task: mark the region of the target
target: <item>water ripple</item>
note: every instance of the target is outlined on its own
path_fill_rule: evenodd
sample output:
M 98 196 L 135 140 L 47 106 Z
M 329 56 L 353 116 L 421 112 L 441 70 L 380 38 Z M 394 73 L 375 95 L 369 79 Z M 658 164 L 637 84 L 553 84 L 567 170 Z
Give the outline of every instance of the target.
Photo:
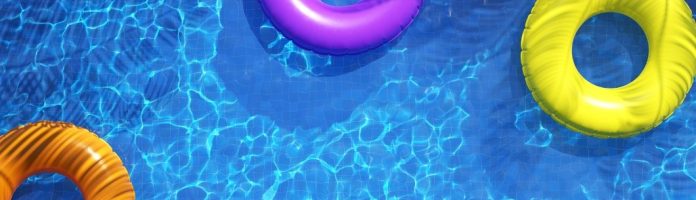
M 202 1 L 160 0 L 155 1 L 83 2 L 1 2 L 0 18 L 0 67 L 0 88 L 1 132 L 30 121 L 61 120 L 87 127 L 106 139 L 121 157 L 129 170 L 139 199 L 447 199 L 568 198 L 576 199 L 671 198 L 688 198 L 696 187 L 696 165 L 694 161 L 694 95 L 690 94 L 682 107 L 664 124 L 651 132 L 631 139 L 599 140 L 568 131 L 541 112 L 526 88 L 519 63 L 519 37 L 533 1 L 495 0 L 479 1 L 427 0 L 422 13 L 402 38 L 376 54 L 358 55 L 365 62 L 327 77 L 309 66 L 343 66 L 332 58 L 322 57 L 274 40 L 283 37 L 262 21 L 261 11 L 247 6 L 251 1 Z M 31 177 L 17 191 L 16 199 L 32 199 L 38 196 L 72 199 L 79 195 L 69 181 L 57 174 Z M 599 63 L 616 63 L 622 60 L 612 58 Z M 294 69 L 292 63 L 311 63 Z

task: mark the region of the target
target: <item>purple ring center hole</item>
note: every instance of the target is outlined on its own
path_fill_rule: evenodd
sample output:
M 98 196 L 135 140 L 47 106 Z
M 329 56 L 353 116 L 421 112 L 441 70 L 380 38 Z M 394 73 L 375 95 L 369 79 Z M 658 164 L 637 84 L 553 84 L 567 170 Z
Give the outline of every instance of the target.
M 361 1 L 359 0 L 320 0 L 323 2 L 330 5 L 337 6 L 346 6 L 355 4 Z

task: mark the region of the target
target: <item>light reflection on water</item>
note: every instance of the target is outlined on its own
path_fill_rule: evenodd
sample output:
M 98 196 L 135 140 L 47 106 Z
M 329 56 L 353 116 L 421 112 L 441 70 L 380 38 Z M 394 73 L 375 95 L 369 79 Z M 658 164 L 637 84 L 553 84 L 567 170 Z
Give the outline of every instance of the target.
M 508 0 L 469 1 L 449 0 L 427 0 L 419 16 L 403 37 L 385 47 L 348 58 L 317 55 L 298 48 L 278 34 L 252 0 L 230 1 L 164 1 L 91 3 L 56 2 L 3 2 L 0 6 L 0 43 L 7 47 L 0 49 L 0 89 L 2 130 L 41 119 L 70 121 L 101 134 L 121 156 L 130 172 L 139 199 L 312 198 L 316 199 L 453 198 L 584 198 L 599 199 L 687 197 L 696 189 L 696 168 L 693 131 L 694 97 L 691 93 L 681 108 L 664 124 L 649 133 L 630 139 L 600 140 L 569 132 L 541 112 L 526 88 L 519 63 L 519 45 L 522 28 L 533 2 Z M 629 41 L 640 42 L 640 33 L 619 17 L 607 17 L 592 21 L 580 31 L 576 42 L 602 45 L 576 45 L 576 55 L 595 55 L 598 48 L 616 50 L 617 56 L 578 61 L 584 74 L 593 81 L 618 84 L 643 67 L 634 60 L 647 51 Z M 27 181 L 16 193 L 17 199 L 48 197 L 72 199 L 79 195 L 66 179 L 58 176 L 37 176 Z M 614 31 L 601 31 L 614 24 Z

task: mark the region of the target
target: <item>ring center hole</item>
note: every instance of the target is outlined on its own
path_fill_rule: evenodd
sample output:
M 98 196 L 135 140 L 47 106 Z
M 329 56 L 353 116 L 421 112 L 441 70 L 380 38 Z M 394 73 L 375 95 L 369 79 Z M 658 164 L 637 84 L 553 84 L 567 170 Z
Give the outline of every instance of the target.
M 337 6 L 346 6 L 355 4 L 359 2 L 361 0 L 322 0 L 322 2 L 323 2 L 330 5 Z
M 615 88 L 623 86 L 633 81 L 642 71 L 646 63 L 649 51 L 646 37 L 641 27 L 632 19 L 624 15 L 616 13 L 603 13 L 595 16 L 586 21 L 579 30 L 574 39 L 572 52 L 574 61 L 581 75 L 590 82 L 598 86 L 608 88 Z
M 83 199 L 82 195 L 76 184 L 66 177 L 57 173 L 39 173 L 31 176 L 27 179 L 17 188 L 13 194 L 13 199 L 23 200 L 24 199 L 56 199 L 54 200 L 63 199 Z

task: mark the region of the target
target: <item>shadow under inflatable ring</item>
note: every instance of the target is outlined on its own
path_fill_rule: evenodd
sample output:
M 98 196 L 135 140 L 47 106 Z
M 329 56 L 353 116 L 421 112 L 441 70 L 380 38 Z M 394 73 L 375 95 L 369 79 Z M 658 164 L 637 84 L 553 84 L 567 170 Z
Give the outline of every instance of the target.
M 57 172 L 71 179 L 78 186 L 86 200 L 135 199 L 135 193 L 127 171 L 116 153 L 114 153 L 109 145 L 94 134 L 85 129 L 67 123 L 53 122 L 38 122 L 13 129 L 0 138 L 0 199 L 11 199 L 13 192 L 25 179 L 34 174 L 42 172 Z
M 683 0 L 653 0 L 647 1 L 623 0 L 537 0 L 527 20 L 521 43 L 521 60 L 527 85 L 540 107 L 554 119 L 574 131 L 601 138 L 618 138 L 632 136 L 652 129 L 666 119 L 681 104 L 692 85 L 696 69 L 696 29 L 691 10 Z M 624 86 L 616 88 L 603 88 L 595 85 L 583 78 L 575 66 L 572 55 L 572 45 L 575 34 L 584 22 L 593 16 L 610 12 L 614 12 L 626 15 L 638 23 L 646 34 L 649 46 L 649 54 L 647 62 L 641 74 L 632 82 Z

